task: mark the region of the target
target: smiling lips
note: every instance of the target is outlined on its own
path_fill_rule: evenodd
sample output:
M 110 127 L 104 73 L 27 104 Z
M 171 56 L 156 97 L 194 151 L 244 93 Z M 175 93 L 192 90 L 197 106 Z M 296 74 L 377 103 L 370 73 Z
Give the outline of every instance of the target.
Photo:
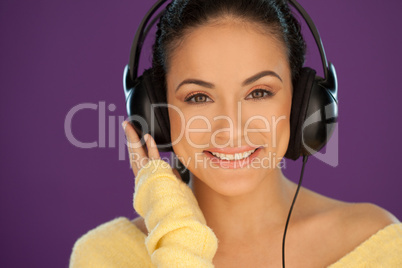
M 227 154 L 211 152 L 211 154 L 212 154 L 217 157 L 223 160 L 240 160 L 245 158 L 251 155 L 256 149 L 242 153 L 228 154 Z
M 255 148 L 247 146 L 248 147 L 228 148 L 224 148 L 220 149 L 216 148 L 205 150 L 204 149 L 204 153 L 207 152 L 216 157 L 222 160 L 240 160 L 244 159 L 248 157 L 252 154 L 258 149 L 261 147 Z

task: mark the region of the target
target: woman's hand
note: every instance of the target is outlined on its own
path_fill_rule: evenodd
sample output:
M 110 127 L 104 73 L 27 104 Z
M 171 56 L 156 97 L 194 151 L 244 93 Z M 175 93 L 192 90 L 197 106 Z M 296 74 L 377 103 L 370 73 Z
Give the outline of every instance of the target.
M 161 159 L 154 139 L 148 133 L 144 137 L 147 146 L 142 146 L 141 141 L 132 125 L 125 121 L 122 125 L 126 134 L 130 156 L 130 161 L 135 177 L 134 208 L 139 215 L 143 217 L 149 233 L 145 242 L 146 247 L 153 264 L 158 267 L 213 267 L 212 261 L 217 249 L 217 238 L 211 229 L 206 225 L 206 221 L 190 188 L 180 178 L 177 171 L 171 169 L 169 165 Z
M 143 167 L 151 160 L 160 159 L 160 155 L 154 140 L 150 134 L 145 134 L 144 139 L 146 143 L 143 145 L 138 135 L 130 123 L 125 120 L 122 124 L 127 140 L 127 145 L 129 153 L 130 164 L 133 170 L 135 176 L 137 175 L 139 170 Z

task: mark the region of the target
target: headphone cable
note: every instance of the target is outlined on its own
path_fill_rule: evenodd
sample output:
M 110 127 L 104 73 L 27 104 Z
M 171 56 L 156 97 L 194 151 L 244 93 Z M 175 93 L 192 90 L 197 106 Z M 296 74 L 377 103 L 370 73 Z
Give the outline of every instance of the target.
M 290 218 L 298 193 L 300 189 L 303 177 L 304 172 L 304 168 L 308 158 L 308 156 L 304 155 L 303 157 L 303 161 L 301 173 L 296 191 L 288 214 L 287 219 L 285 226 L 283 237 L 282 246 L 282 267 L 285 268 L 285 240 L 288 226 Z

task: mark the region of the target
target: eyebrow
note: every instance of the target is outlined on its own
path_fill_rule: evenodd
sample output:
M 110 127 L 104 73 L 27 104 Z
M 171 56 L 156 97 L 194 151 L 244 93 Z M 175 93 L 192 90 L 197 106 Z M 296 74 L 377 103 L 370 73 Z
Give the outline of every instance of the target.
M 282 83 L 283 81 L 280 76 L 276 73 L 272 71 L 267 70 L 258 73 L 246 79 L 242 84 L 242 86 L 246 86 L 256 81 L 265 76 L 272 76 L 278 78 Z M 185 84 L 193 84 L 200 85 L 200 86 L 208 88 L 213 89 L 215 88 L 214 84 L 204 81 L 196 79 L 185 79 L 178 85 L 175 91 L 176 93 L 180 87 Z

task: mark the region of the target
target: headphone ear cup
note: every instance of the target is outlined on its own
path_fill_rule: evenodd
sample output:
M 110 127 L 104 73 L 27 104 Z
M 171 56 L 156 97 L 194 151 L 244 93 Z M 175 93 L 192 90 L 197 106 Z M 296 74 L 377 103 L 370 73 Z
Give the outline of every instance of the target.
M 332 135 L 335 128 L 338 116 L 338 104 L 336 95 L 337 91 L 336 74 L 333 65 L 330 65 L 327 81 L 320 77 L 316 77 L 315 81 L 311 90 L 308 107 L 302 128 L 303 133 L 301 143 L 301 155 L 311 155 L 321 150 L 325 146 Z
M 290 138 L 288 148 L 285 157 L 291 159 L 296 160 L 303 155 L 307 156 L 319 151 L 325 146 L 334 131 L 338 116 L 337 93 L 337 82 L 335 68 L 330 64 L 327 81 L 320 77 L 316 76 L 315 70 L 307 67 L 303 68 L 299 79 L 296 84 L 293 92 L 291 113 L 290 120 Z
M 129 118 L 141 139 L 144 134 L 149 133 L 153 136 L 158 147 L 158 151 L 172 151 L 170 133 L 170 125 L 169 121 L 166 97 L 162 88 L 157 89 L 159 85 L 155 85 L 152 73 L 152 69 L 146 69 L 142 76 L 138 77 L 131 88 L 125 89 L 126 93 L 126 104 L 127 112 L 130 118 Z M 127 80 L 125 85 L 128 85 Z
M 307 111 L 309 104 L 309 100 L 311 91 L 315 82 L 316 71 L 308 67 L 304 67 L 301 71 L 300 77 L 296 82 L 293 89 L 292 103 L 291 107 L 290 124 L 290 137 L 287 151 L 285 157 L 289 159 L 296 160 L 301 156 L 302 148 L 302 128 L 304 121 L 306 117 Z

